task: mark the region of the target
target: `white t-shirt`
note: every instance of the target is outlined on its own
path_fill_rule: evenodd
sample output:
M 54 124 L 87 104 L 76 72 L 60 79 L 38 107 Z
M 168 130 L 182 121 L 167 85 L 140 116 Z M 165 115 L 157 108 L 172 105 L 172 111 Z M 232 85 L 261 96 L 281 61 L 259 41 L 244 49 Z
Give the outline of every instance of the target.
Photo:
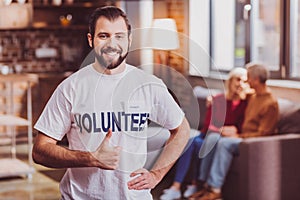
M 122 146 L 120 161 L 120 167 L 116 170 L 104 170 L 96 167 L 82 168 L 69 168 L 63 178 L 60 184 L 60 189 L 64 199 L 101 199 L 105 200 L 128 199 L 128 200 L 153 199 L 149 190 L 128 190 L 127 182 L 132 179 L 128 176 L 133 171 L 143 167 L 146 161 L 147 151 L 147 118 L 170 130 L 179 126 L 183 120 L 184 114 L 168 92 L 166 87 L 161 80 L 138 69 L 127 64 L 124 72 L 114 75 L 107 75 L 97 72 L 91 64 L 75 73 L 61 83 L 51 97 L 39 119 L 35 125 L 36 129 L 57 140 L 60 140 L 67 134 L 70 149 L 90 152 L 95 151 L 101 143 L 107 132 L 110 127 L 112 130 L 113 134 L 110 140 L 112 146 Z

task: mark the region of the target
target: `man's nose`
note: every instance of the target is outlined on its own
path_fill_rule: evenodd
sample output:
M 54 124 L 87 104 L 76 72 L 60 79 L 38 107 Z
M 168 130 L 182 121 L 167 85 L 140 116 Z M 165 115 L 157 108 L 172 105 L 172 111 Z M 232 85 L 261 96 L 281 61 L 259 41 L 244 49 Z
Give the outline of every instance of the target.
M 108 45 L 111 47 L 116 47 L 117 46 L 117 42 L 115 37 L 110 37 L 108 41 Z

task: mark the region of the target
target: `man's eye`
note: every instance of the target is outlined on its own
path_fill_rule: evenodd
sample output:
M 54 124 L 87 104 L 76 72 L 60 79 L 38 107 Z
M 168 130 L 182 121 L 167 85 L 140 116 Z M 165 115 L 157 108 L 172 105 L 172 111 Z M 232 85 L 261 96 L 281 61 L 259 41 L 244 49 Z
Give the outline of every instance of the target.
M 120 40 L 125 38 L 125 36 L 123 35 L 116 35 L 116 37 L 115 35 L 116 39 Z
M 109 38 L 109 36 L 105 34 L 101 34 L 97 36 L 99 37 L 99 39 L 105 40 Z

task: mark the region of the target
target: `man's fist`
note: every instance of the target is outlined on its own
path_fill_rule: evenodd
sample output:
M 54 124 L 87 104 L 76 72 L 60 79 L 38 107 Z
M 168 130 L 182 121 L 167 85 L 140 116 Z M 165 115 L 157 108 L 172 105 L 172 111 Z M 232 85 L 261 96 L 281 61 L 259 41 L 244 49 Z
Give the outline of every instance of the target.
M 92 152 L 93 157 L 98 161 L 98 166 L 103 169 L 113 170 L 117 168 L 119 164 L 121 147 L 117 146 L 114 147 L 110 145 L 110 139 L 112 135 L 112 132 L 110 128 L 104 139 L 100 145 L 95 152 Z

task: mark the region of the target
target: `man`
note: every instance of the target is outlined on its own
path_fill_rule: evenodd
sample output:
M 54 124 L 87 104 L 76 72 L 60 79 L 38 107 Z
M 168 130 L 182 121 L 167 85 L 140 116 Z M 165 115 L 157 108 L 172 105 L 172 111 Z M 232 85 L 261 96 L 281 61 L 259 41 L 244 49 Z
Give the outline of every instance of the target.
M 212 133 L 208 134 L 204 143 L 203 149 L 201 149 L 200 155 L 210 149 L 215 144 L 214 150 L 204 157 L 201 162 L 199 179 L 203 183 L 203 189 L 193 195 L 188 199 L 193 200 L 214 200 L 222 198 L 221 192 L 221 188 L 223 185 L 234 155 L 238 155 L 238 147 L 243 138 L 263 136 L 274 134 L 276 128 L 276 124 L 278 120 L 279 113 L 277 101 L 272 95 L 266 84 L 268 77 L 268 70 L 264 65 L 250 63 L 246 65 L 248 81 L 250 87 L 255 90 L 255 93 L 249 97 L 247 108 L 246 107 L 244 121 L 242 127 L 242 133 L 238 133 L 236 128 L 231 126 L 229 127 L 226 126 L 221 129 L 219 133 Z
M 35 126 L 39 132 L 33 148 L 33 158 L 36 163 L 55 168 L 68 168 L 60 184 L 62 199 L 106 199 L 153 199 L 149 191 L 156 186 L 171 167 L 182 151 L 189 139 L 189 125 L 180 108 L 169 93 L 162 81 L 132 66 L 128 65 L 125 61 L 131 42 L 131 28 L 126 15 L 123 11 L 115 7 L 103 7 L 95 10 L 90 19 L 88 38 L 89 45 L 94 48 L 95 62 L 79 70 L 60 84 L 51 97 Z M 171 136 L 157 161 L 150 172 L 143 168 L 146 158 L 147 146 L 147 133 L 146 128 L 148 119 L 156 122 L 170 130 Z M 67 134 L 69 149 L 56 144 Z

